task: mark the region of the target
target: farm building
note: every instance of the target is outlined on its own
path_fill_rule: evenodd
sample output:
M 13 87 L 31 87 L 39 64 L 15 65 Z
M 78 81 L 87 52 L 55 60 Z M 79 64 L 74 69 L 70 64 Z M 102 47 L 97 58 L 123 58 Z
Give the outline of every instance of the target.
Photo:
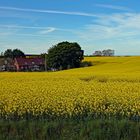
M 15 58 L 14 62 L 15 68 L 16 66 L 16 71 L 43 71 L 44 69 L 44 59 L 42 58 L 28 58 L 24 57 L 26 58 Z

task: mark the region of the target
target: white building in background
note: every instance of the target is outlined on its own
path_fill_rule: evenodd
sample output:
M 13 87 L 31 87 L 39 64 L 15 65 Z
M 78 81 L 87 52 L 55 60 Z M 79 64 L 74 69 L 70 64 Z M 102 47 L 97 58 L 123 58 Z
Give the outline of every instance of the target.
M 115 55 L 115 51 L 110 49 L 106 49 L 108 50 L 99 51 L 95 51 L 93 54 L 93 56 L 114 56 Z

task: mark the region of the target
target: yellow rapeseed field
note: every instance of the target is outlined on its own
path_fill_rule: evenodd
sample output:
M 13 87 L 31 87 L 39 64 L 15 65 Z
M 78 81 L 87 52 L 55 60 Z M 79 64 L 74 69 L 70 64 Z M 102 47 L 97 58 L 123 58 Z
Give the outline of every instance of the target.
M 115 117 L 140 118 L 140 57 L 86 57 L 84 61 L 91 61 L 94 66 L 88 67 L 56 72 L 47 72 L 25 73 L 0 73 L 0 114 L 1 118 L 14 118 L 18 117 L 23 118 L 28 116 L 35 117 L 48 116 L 52 117 L 57 116 L 63 116 L 67 117 L 87 115 L 95 117 L 109 117 L 113 116 Z

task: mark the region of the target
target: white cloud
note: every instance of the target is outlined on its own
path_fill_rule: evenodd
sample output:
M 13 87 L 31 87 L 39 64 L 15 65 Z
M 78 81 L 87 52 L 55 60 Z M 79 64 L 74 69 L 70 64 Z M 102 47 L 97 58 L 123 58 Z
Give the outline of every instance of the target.
M 98 40 L 109 39 L 118 39 L 118 40 L 126 38 L 126 39 L 129 38 L 129 39 L 134 38 L 138 36 L 140 36 L 140 13 L 115 13 L 117 14 L 113 14 L 109 15 L 105 14 L 94 19 L 94 21 L 90 24 L 84 26 L 83 29 L 74 30 L 72 29 L 64 29 L 53 27 L 34 26 L 29 26 L 11 25 L 0 25 L 0 28 L 4 30 L 4 29 L 8 30 L 8 33 L 7 33 L 3 31 L 3 34 L 1 31 L 0 35 L 9 35 L 10 33 L 10 32 L 16 35 L 31 36 L 43 36 L 47 35 L 52 32 L 56 31 L 61 32 L 69 32 L 74 34 L 80 38 L 92 41 Z M 35 29 L 31 31 L 33 32 L 27 33 L 29 32 L 23 33 L 19 32 L 20 30 L 21 29 Z M 35 30 L 38 30 L 36 33 Z M 15 28 L 15 32 L 13 32 L 14 30 Z
M 0 9 L 11 10 L 30 12 L 37 12 L 55 14 L 62 14 L 71 15 L 86 16 L 95 17 L 92 22 L 86 25 L 82 28 L 83 27 L 76 29 L 64 29 L 53 27 L 32 26 L 7 25 L 0 25 L 0 28 L 11 29 L 11 32 L 15 35 L 23 37 L 30 36 L 34 38 L 35 37 L 39 37 L 38 41 L 50 33 L 56 31 L 61 34 L 61 32 L 68 32 L 69 34 L 66 33 L 61 36 L 61 38 L 59 38 L 55 35 L 54 35 L 49 38 L 48 36 L 48 41 L 49 39 L 53 45 L 53 39 L 56 39 L 58 41 L 63 40 L 68 38 L 68 40 L 71 36 L 73 37 L 75 41 L 79 41 L 80 44 L 88 44 L 86 45 L 91 47 L 90 48 L 86 48 L 86 46 L 84 49 L 89 51 L 88 53 L 93 50 L 92 46 L 95 44 L 97 45 L 97 49 L 101 47 L 103 48 L 106 46 L 110 48 L 114 48 L 122 51 L 127 49 L 130 50 L 129 48 L 133 48 L 135 54 L 139 49 L 140 52 L 140 39 L 139 41 L 140 35 L 140 13 L 135 13 L 131 12 L 127 13 L 115 13 L 108 15 L 109 14 L 96 15 L 88 13 L 71 12 L 57 11 L 45 10 L 25 9 L 16 8 L 8 7 L 0 7 Z M 13 29 L 35 29 L 30 32 L 24 30 L 25 32 L 24 33 L 20 32 L 15 32 L 13 33 Z M 4 32 L 2 33 L 1 31 L 0 36 L 4 35 L 4 34 L 8 36 L 9 33 Z M 125 49 L 121 49 L 122 45 Z M 18 45 L 20 46 L 21 45 L 22 47 L 22 43 Z M 119 6 L 118 9 L 119 11 Z
M 26 36 L 38 37 L 42 37 L 44 35 L 48 35 L 48 34 L 57 30 L 55 27 L 51 27 L 35 26 L 27 26 L 11 25 L 4 25 L 0 24 L 1 32 L 0 31 L 0 36 L 7 36 L 11 35 Z M 33 29 L 30 34 L 29 32 L 28 34 L 28 30 L 24 30 L 27 31 L 26 33 L 22 33 L 21 30 L 24 29 Z M 40 30 L 36 32 L 35 32 L 36 30 Z
M 0 35 L 18 35 L 23 36 L 21 35 L 26 36 L 37 36 L 35 37 L 39 36 L 43 36 L 44 34 L 44 36 L 49 34 L 50 33 L 54 32 L 55 31 L 62 32 L 66 32 L 73 33 L 73 35 L 76 31 L 72 29 L 66 29 L 53 27 L 37 26 L 31 26 L 15 25 L 10 24 L 8 25 L 9 24 L 6 25 L 0 24 L 0 27 L 1 31 L 3 30 L 3 32 L 1 32 L 0 31 Z M 23 29 L 27 29 L 27 30 L 24 30 L 26 33 L 25 33 L 21 33 L 22 28 Z M 27 33 L 28 32 L 29 31 L 28 29 L 32 29 L 31 32 L 32 33 Z M 36 31 L 37 29 L 37 33 Z
M 85 26 L 85 27 L 82 31 L 78 32 L 79 36 L 88 40 L 96 40 L 109 39 L 130 38 L 128 39 L 133 38 L 139 36 L 140 36 L 140 14 L 132 13 L 125 13 L 123 14 L 119 14 L 105 15 L 94 20 L 94 23 L 89 24 Z
M 140 52 L 140 13 L 118 13 L 114 14 L 108 15 L 103 15 L 103 16 L 97 19 L 96 19 L 90 24 L 85 25 L 85 26 L 81 31 L 77 31 L 77 35 L 81 41 L 81 42 L 86 44 L 84 48 L 85 51 L 88 50 L 88 52 L 92 53 L 93 51 L 94 50 L 111 48 L 115 50 L 117 55 L 122 54 L 132 54 L 138 55 Z
M 7 28 L 12 29 L 10 28 L 19 29 L 47 29 L 50 28 L 48 29 L 53 28 L 55 27 L 50 27 L 36 26 L 28 26 L 14 25 L 6 25 L 0 24 L 0 28 Z
M 48 28 L 40 31 L 39 33 L 43 35 L 56 31 L 57 29 L 53 27 L 48 27 Z
M 5 10 L 19 11 L 26 12 L 30 12 L 41 13 L 56 14 L 71 15 L 79 16 L 92 17 L 98 17 L 98 15 L 90 13 L 82 12 L 76 12 L 72 11 L 72 12 L 63 11 L 53 10 L 49 10 L 35 9 L 27 9 L 23 8 L 11 7 L 2 7 L 1 5 L 0 9 Z
M 111 9 L 115 10 L 128 11 L 132 11 L 132 10 L 126 7 L 113 5 L 105 4 L 96 4 L 95 6 L 103 8 Z

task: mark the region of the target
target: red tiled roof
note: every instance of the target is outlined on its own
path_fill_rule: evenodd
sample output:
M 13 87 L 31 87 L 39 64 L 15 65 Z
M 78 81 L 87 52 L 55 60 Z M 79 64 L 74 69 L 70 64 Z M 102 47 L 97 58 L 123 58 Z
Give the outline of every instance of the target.
M 20 64 L 20 66 L 27 65 L 44 65 L 44 61 L 43 58 L 16 58 L 16 60 L 19 66 Z

